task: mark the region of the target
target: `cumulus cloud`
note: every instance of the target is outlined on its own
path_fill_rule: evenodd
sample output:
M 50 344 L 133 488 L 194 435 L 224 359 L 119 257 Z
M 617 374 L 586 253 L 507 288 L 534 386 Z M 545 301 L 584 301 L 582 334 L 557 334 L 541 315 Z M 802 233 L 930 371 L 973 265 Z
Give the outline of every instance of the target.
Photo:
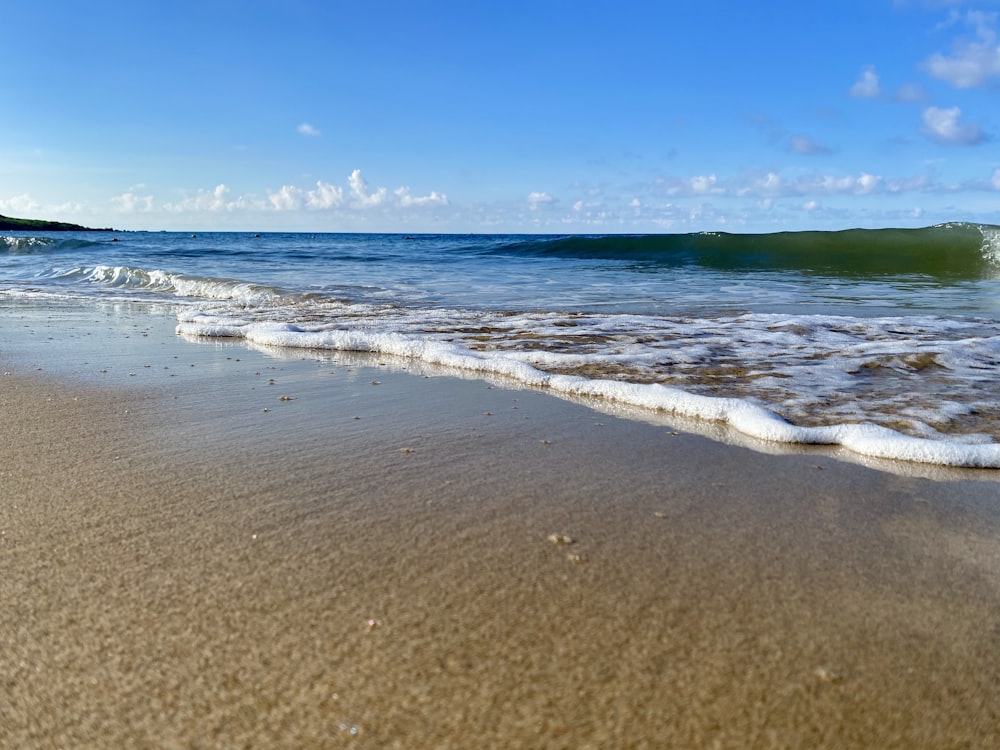
M 112 202 L 119 211 L 123 213 L 141 213 L 153 211 L 154 199 L 152 195 L 141 195 L 131 190 L 112 198 Z
M 879 77 L 875 70 L 874 66 L 866 66 L 862 71 L 859 78 L 851 87 L 849 91 L 850 96 L 857 98 L 867 98 L 872 99 L 881 97 L 881 91 L 879 81 Z
M 304 136 L 317 137 L 321 135 L 321 132 L 310 123 L 304 122 L 298 126 L 297 131 Z
M 446 195 L 433 191 L 429 195 L 423 196 L 413 196 L 410 192 L 410 188 L 406 186 L 395 189 L 394 193 L 403 207 L 414 206 L 444 206 L 448 205 L 448 200 Z
M 878 190 L 883 181 L 882 177 L 866 173 L 862 173 L 857 179 L 855 193 L 861 195 L 869 194 Z
M 198 200 L 203 200 L 208 208 L 212 210 L 219 210 L 233 205 L 227 200 L 231 190 L 224 184 L 218 184 L 215 189 L 200 196 Z
M 309 191 L 306 195 L 306 204 L 308 208 L 315 209 L 328 209 L 342 204 L 344 199 L 343 188 L 321 181 L 317 181 L 315 189 Z
M 164 204 L 164 209 L 173 213 L 192 212 L 213 212 L 232 211 L 248 207 L 248 201 L 244 197 L 230 198 L 230 189 L 224 184 L 220 184 L 211 190 L 200 189 L 192 195 L 187 195 L 178 202 Z
M 870 65 L 864 68 L 856 82 L 851 86 L 848 93 L 851 97 L 863 99 L 881 99 L 888 98 L 895 102 L 908 103 L 917 102 L 923 100 L 925 95 L 921 88 L 915 83 L 905 83 L 899 86 L 895 93 L 888 95 L 882 90 L 880 78 L 874 67 Z
M 690 178 L 689 182 L 691 190 L 694 194 L 701 195 L 720 195 L 725 193 L 725 189 L 717 185 L 718 179 L 714 173 L 709 175 L 701 175 Z
M 342 187 L 318 180 L 314 188 L 304 189 L 291 185 L 286 185 L 275 191 L 268 191 L 268 203 L 270 208 L 279 211 L 324 210 L 340 208 L 349 203 L 351 208 L 365 210 L 380 207 L 419 207 L 448 206 L 448 196 L 435 191 L 423 196 L 413 195 L 409 187 L 404 186 L 396 189 L 391 195 L 387 189 L 383 187 L 372 190 L 362 175 L 360 169 L 355 169 L 349 177 L 347 191 Z
M 386 188 L 382 187 L 377 188 L 374 192 L 369 192 L 368 184 L 362 176 L 360 169 L 355 169 L 351 174 L 348 181 L 354 206 L 358 208 L 370 208 L 378 206 L 384 203 L 387 193 Z
M 268 201 L 272 208 L 283 211 L 301 210 L 305 209 L 316 210 L 329 209 L 341 205 L 344 199 L 344 193 L 342 188 L 318 180 L 314 189 L 306 190 L 290 185 L 282 186 L 278 191 L 268 191 Z
M 23 194 L 0 201 L 0 212 L 21 213 L 27 213 L 36 211 L 42 208 L 41 204 L 34 200 L 27 194 Z
M 946 109 L 932 106 L 925 109 L 922 114 L 923 132 L 930 139 L 941 143 L 963 145 L 975 145 L 987 140 L 985 135 L 978 125 L 960 123 L 961 109 L 957 106 Z
M 268 196 L 268 201 L 273 208 L 280 211 L 285 210 L 300 210 L 303 206 L 302 190 L 294 186 L 287 185 L 274 192 L 269 191 Z
M 57 220 L 85 212 L 85 206 L 77 202 L 69 201 L 60 204 L 42 203 L 26 193 L 6 199 L 0 199 L 0 214 L 22 218 L 39 218 L 51 220 Z
M 983 86 L 991 77 L 1000 76 L 1000 45 L 998 45 L 995 27 L 997 20 L 997 14 L 978 11 L 968 11 L 964 17 L 966 24 L 973 27 L 975 34 L 974 39 L 960 39 L 955 42 L 952 55 L 936 53 L 925 61 L 924 67 L 932 76 L 945 81 L 958 88 L 971 88 Z

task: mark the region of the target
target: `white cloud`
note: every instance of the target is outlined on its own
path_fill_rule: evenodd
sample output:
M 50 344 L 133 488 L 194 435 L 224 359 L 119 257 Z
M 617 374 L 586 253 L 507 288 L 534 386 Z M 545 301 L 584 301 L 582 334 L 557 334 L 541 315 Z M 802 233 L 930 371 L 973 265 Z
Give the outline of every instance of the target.
M 201 196 L 200 199 L 203 199 L 205 205 L 211 210 L 220 210 L 227 207 L 227 198 L 230 192 L 229 188 L 223 184 L 218 184 L 214 190 Z
M 590 225 L 596 225 L 604 222 L 612 214 L 605 205 L 604 201 L 600 199 L 592 201 L 588 201 L 581 199 L 574 202 L 571 207 L 574 215 L 571 220 L 581 220 Z M 638 216 L 641 210 L 641 203 L 637 198 L 633 198 L 631 202 L 628 203 L 628 207 L 632 209 L 632 216 Z
M 996 168 L 992 174 L 991 183 L 994 189 L 1000 191 L 1000 168 Z
M 977 179 L 942 186 L 934 177 L 933 164 L 922 174 L 887 178 L 874 169 L 842 173 L 804 172 L 794 166 L 734 174 L 714 173 L 667 175 L 643 182 L 605 186 L 596 200 L 588 184 L 574 184 L 562 199 L 542 190 L 524 193 L 521 201 L 480 204 L 463 203 L 447 210 L 448 231 L 522 231 L 547 229 L 559 231 L 660 231 L 742 226 L 746 228 L 787 227 L 787 222 L 807 224 L 847 222 L 850 215 L 872 218 L 877 211 L 900 218 L 903 210 L 926 202 L 932 219 L 939 219 L 943 209 L 934 206 L 960 192 L 978 192 L 981 201 L 1000 194 L 1000 161 L 981 168 Z M 415 192 L 408 186 L 386 188 L 369 185 L 357 169 L 334 184 L 319 179 L 302 185 L 288 184 L 257 194 L 235 194 L 225 185 L 185 193 L 171 205 L 154 199 L 148 186 L 133 185 L 111 200 L 121 223 L 215 226 L 292 227 L 335 227 L 344 231 L 432 231 L 443 219 L 449 200 L 440 190 Z
M 306 209 L 319 210 L 334 208 L 342 204 L 344 199 L 343 189 L 321 181 L 317 181 L 315 189 L 306 190 L 290 185 L 283 186 L 276 192 L 269 191 L 268 196 L 269 203 L 275 210 L 284 211 L 294 211 Z
M 34 200 L 27 194 L 22 194 L 5 200 L 0 200 L 0 211 L 4 212 L 21 213 L 27 213 L 36 211 L 42 208 L 41 204 Z M 20 216 L 16 218 L 26 218 Z
M 970 88 L 983 86 L 991 77 L 1000 76 L 1000 47 L 997 43 L 997 34 L 994 28 L 998 14 L 970 11 L 964 17 L 965 22 L 974 28 L 976 39 L 961 39 L 955 42 L 952 56 L 936 53 L 925 61 L 924 68 L 933 76 L 949 83 L 958 88 Z
M 152 195 L 140 195 L 130 190 L 118 196 L 111 198 L 112 202 L 121 213 L 140 213 L 153 211 L 154 199 Z
M 785 189 L 785 185 L 780 175 L 772 171 L 760 177 L 754 177 L 749 183 L 741 187 L 736 190 L 736 195 L 740 197 L 763 197 L 768 200 L 783 193 Z
M 351 193 L 353 197 L 353 205 L 358 208 L 370 208 L 382 205 L 386 198 L 387 190 L 383 187 L 378 188 L 373 192 L 369 192 L 368 184 L 362 176 L 360 169 L 355 169 L 349 177 L 349 185 Z
M 410 188 L 405 186 L 396 189 L 391 196 L 386 188 L 380 187 L 372 191 L 363 177 L 360 170 L 356 168 L 348 178 L 349 197 L 344 188 L 320 180 L 316 182 L 315 188 L 307 190 L 291 185 L 286 185 L 275 191 L 268 191 L 268 204 L 274 211 L 328 210 L 343 207 L 350 197 L 350 207 L 357 209 L 369 209 L 381 206 L 418 207 L 445 206 L 449 204 L 446 194 L 435 191 L 423 196 L 412 195 Z
M 843 196 L 860 196 L 878 194 L 894 194 L 927 188 L 929 180 L 925 175 L 907 178 L 887 179 L 879 175 L 863 171 L 856 175 L 833 175 L 813 174 L 801 176 L 796 179 L 786 179 L 774 172 L 746 178 L 740 186 L 733 189 L 732 193 L 739 197 L 770 201 L 765 207 L 773 206 L 773 200 L 786 197 Z
M 925 109 L 922 115 L 924 132 L 930 139 L 943 143 L 963 145 L 977 145 L 987 138 L 978 125 L 960 123 L 961 110 L 958 106 L 945 109 L 931 106 Z
M 881 191 L 884 181 L 882 177 L 865 172 L 861 172 L 858 176 L 849 176 L 815 175 L 801 178 L 786 187 L 785 194 L 806 195 L 866 195 Z
M 883 179 L 882 177 L 866 173 L 862 173 L 857 179 L 857 186 L 856 193 L 862 195 L 869 194 L 876 191 L 881 186 Z
M 770 193 L 780 192 L 782 185 L 782 178 L 774 172 L 769 172 L 759 183 L 759 185 L 765 192 Z
M 555 201 L 552 196 L 545 192 L 534 191 L 529 194 L 527 200 L 531 210 L 538 210 L 540 207 L 551 204 Z
M 909 191 L 928 190 L 931 180 L 925 175 L 902 178 L 888 179 L 878 174 L 862 171 L 855 175 L 836 175 L 813 173 L 787 178 L 774 171 L 763 173 L 749 174 L 740 179 L 723 184 L 714 175 L 685 178 L 658 178 L 650 184 L 650 190 L 659 191 L 666 184 L 666 193 L 673 197 L 694 197 L 707 194 L 770 202 L 764 207 L 771 207 L 776 199 L 793 197 L 848 196 L 863 196 L 879 194 L 897 194 Z
M 411 196 L 409 187 L 400 187 L 394 191 L 401 205 L 405 207 L 412 206 L 444 206 L 448 205 L 448 200 L 446 195 L 433 191 L 429 195 L 423 196 Z
M 827 175 L 820 178 L 818 184 L 814 185 L 812 189 L 818 192 L 827 194 L 848 193 L 852 192 L 856 189 L 857 183 L 857 179 L 851 176 L 836 177 Z M 802 186 L 803 193 L 812 191 L 808 187 Z
M 298 126 L 297 130 L 300 134 L 312 137 L 317 137 L 321 135 L 321 132 L 310 123 L 304 122 Z
M 309 191 L 306 195 L 306 204 L 308 208 L 315 209 L 328 209 L 342 204 L 344 199 L 343 188 L 321 181 L 317 181 L 315 189 Z
M 281 187 L 277 192 L 269 192 L 268 196 L 268 200 L 273 208 L 280 211 L 285 210 L 300 210 L 303 206 L 303 198 L 301 189 L 294 186 L 290 186 L 286 185 Z
M 661 188 L 666 195 L 672 197 L 718 195 L 726 195 L 726 187 L 721 186 L 715 173 L 708 175 L 696 175 L 689 177 L 674 177 L 664 178 L 660 177 L 654 180 L 654 186 Z
M 859 78 L 852 86 L 849 91 L 850 96 L 857 98 L 879 98 L 881 94 L 878 74 L 875 71 L 874 66 L 866 66 L 863 70 Z
M 720 195 L 725 193 L 725 189 L 717 186 L 717 177 L 714 173 L 710 175 L 701 175 L 690 178 L 689 183 L 691 191 L 695 194 L 700 195 Z
M 247 198 L 241 196 L 230 200 L 230 189 L 224 184 L 220 184 L 211 190 L 200 189 L 193 195 L 187 195 L 178 202 L 164 204 L 163 209 L 173 213 L 196 212 L 225 212 L 248 208 L 251 204 Z
M 17 218 L 56 220 L 68 219 L 73 215 L 86 213 L 85 205 L 75 202 L 69 201 L 59 204 L 43 203 L 26 193 L 0 201 L 0 214 Z

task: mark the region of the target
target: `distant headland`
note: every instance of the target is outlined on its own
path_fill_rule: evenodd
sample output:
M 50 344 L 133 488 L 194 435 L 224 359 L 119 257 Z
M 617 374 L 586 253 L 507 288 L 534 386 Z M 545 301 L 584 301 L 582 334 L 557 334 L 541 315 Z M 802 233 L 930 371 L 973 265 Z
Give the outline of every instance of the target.
M 96 229 L 69 223 L 52 221 L 12 218 L 0 215 L 0 230 L 15 231 L 116 231 L 110 228 Z

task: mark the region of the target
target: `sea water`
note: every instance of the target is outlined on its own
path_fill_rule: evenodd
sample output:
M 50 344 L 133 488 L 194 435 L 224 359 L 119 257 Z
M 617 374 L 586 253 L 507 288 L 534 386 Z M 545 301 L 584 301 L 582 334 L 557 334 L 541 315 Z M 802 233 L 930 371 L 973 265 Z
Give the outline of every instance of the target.
M 254 233 L 10 233 L 0 238 L 0 295 L 27 300 L 139 301 L 169 307 L 177 317 L 177 333 L 187 337 L 225 337 L 263 348 L 363 351 L 415 359 L 485 378 L 497 378 L 579 398 L 729 425 L 761 441 L 840 445 L 861 455 L 943 465 L 1000 468 L 1000 227 L 949 224 L 910 230 L 859 230 L 742 235 L 721 233 L 632 236 L 535 236 Z

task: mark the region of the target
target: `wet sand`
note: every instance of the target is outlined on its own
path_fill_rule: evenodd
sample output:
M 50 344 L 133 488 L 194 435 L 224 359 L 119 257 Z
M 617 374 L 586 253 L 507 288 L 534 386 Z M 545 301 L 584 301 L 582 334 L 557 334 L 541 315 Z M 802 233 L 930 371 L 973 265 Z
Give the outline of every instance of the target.
M 97 311 L 13 306 L 0 310 L 0 561 L 0 747 L 336 748 L 1000 747 L 1000 479 L 995 472 L 875 469 L 822 449 L 774 455 L 595 410 L 549 396 L 363 356 L 287 355 L 171 336 L 172 320 L 127 309 Z

